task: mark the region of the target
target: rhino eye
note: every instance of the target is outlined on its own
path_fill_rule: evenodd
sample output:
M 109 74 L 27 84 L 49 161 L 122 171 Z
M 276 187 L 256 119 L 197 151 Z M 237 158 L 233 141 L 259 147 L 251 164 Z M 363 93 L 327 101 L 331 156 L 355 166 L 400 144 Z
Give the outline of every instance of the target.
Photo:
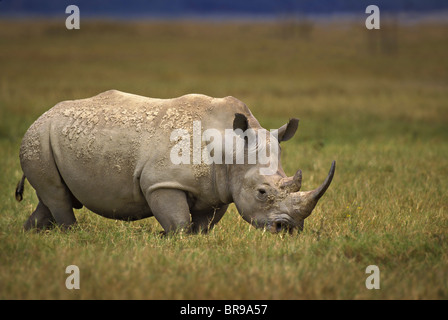
M 266 192 L 266 190 L 264 189 L 259 189 L 258 192 L 262 195 L 264 195 Z

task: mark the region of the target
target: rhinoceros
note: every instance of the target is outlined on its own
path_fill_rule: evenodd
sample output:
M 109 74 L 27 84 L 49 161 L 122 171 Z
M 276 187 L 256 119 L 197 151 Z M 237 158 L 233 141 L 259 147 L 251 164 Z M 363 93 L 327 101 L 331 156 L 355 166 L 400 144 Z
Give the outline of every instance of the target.
M 299 169 L 293 177 L 287 177 L 280 164 L 280 153 L 271 152 L 271 162 L 277 162 L 276 170 L 270 174 L 261 174 L 261 168 L 269 164 L 216 161 L 185 161 L 177 164 L 171 156 L 180 154 L 172 151 L 183 140 L 173 135 L 174 130 L 182 130 L 187 137 L 194 131 L 192 123 L 200 123 L 202 130 L 213 129 L 218 132 L 260 132 L 264 130 L 246 105 L 235 97 L 215 98 L 199 94 L 188 94 L 174 99 L 155 99 L 114 90 L 109 90 L 90 98 L 60 102 L 37 119 L 25 133 L 20 149 L 20 159 L 23 175 L 16 189 L 16 200 L 22 200 L 25 177 L 36 191 L 39 202 L 35 210 L 23 225 L 25 229 L 44 229 L 57 225 L 63 230 L 77 223 L 73 209 L 86 208 L 104 217 L 131 221 L 154 216 L 166 233 L 179 231 L 196 232 L 207 232 L 222 218 L 230 203 L 234 203 L 243 219 L 258 228 L 265 228 L 272 232 L 302 230 L 304 221 L 310 214 L 331 183 L 335 170 L 335 161 L 331 164 L 330 172 L 321 186 L 311 191 L 300 191 L 302 174 Z M 293 118 L 274 133 L 268 132 L 266 143 L 278 147 L 280 142 L 290 140 L 298 128 L 298 119 Z M 199 140 L 199 146 L 188 146 L 182 151 L 195 150 L 201 152 L 201 148 L 208 140 L 203 138 Z M 248 136 L 234 135 L 243 142 L 246 157 L 249 149 Z M 221 157 L 231 158 L 228 150 Z

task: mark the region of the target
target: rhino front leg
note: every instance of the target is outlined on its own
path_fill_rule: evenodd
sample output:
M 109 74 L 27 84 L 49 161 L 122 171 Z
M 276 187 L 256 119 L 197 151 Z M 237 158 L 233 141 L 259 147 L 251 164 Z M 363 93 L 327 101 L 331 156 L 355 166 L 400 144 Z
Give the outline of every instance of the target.
M 196 233 L 202 232 L 205 233 L 212 229 L 215 224 L 221 220 L 227 209 L 229 205 L 224 205 L 218 208 L 214 208 L 207 210 L 196 211 L 192 212 L 192 231 Z
M 146 196 L 147 201 L 154 216 L 161 225 L 166 233 L 175 232 L 183 230 L 190 231 L 189 229 L 191 224 L 190 217 L 190 213 L 185 192 L 177 189 L 159 189 L 152 192 Z

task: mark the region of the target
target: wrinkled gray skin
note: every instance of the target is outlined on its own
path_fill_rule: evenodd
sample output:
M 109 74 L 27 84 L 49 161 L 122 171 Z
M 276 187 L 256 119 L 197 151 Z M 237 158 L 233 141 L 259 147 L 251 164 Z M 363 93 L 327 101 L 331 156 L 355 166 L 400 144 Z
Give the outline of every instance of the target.
M 23 139 L 20 151 L 20 160 L 24 175 L 16 190 L 16 199 L 22 200 L 24 178 L 27 178 L 36 191 L 39 201 L 38 206 L 23 226 L 26 230 L 34 228 L 42 229 L 57 225 L 63 228 L 71 227 L 76 221 L 73 208 L 87 207 L 91 211 L 108 218 L 124 220 L 135 220 L 154 216 L 166 232 L 185 230 L 190 232 L 207 231 L 221 219 L 230 203 L 234 202 L 242 217 L 256 227 L 264 227 L 273 232 L 284 230 L 302 229 L 304 220 L 311 212 L 329 185 L 334 173 L 334 162 L 324 183 L 316 191 L 300 192 L 301 170 L 293 177 L 287 177 L 280 165 L 277 172 L 272 175 L 260 175 L 258 164 L 173 164 L 170 159 L 170 151 L 175 142 L 169 140 L 173 129 L 185 128 L 191 134 L 193 120 L 201 120 L 202 130 L 210 128 L 221 130 L 224 137 L 224 129 L 261 129 L 260 125 L 245 104 L 233 97 L 213 98 L 204 95 L 192 94 L 173 99 L 155 99 L 111 90 L 90 98 L 61 102 L 45 113 L 29 128 Z M 278 141 L 285 141 L 293 137 L 299 120 L 292 119 L 279 129 Z M 279 143 L 271 138 L 271 143 Z

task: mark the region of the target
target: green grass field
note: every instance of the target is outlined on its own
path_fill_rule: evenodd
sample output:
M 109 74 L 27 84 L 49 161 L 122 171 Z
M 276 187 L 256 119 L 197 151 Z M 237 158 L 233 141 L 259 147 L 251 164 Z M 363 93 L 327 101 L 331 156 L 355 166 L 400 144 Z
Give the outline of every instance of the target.
M 0 299 L 448 299 L 448 46 L 446 25 L 424 25 L 400 26 L 382 21 L 381 30 L 367 31 L 362 20 L 359 24 L 267 23 L 204 23 L 182 22 L 165 23 L 81 22 L 81 30 L 67 30 L 63 21 L 2 21 L 0 27 Z M 168 98 L 194 92 L 219 97 L 233 95 L 246 103 L 265 128 L 277 128 L 293 116 L 301 119 L 298 134 L 283 145 L 282 162 L 287 175 L 291 175 L 300 167 L 303 171 L 303 190 L 315 188 L 324 180 L 333 159 L 337 161 L 336 175 L 330 188 L 305 223 L 305 231 L 298 237 L 275 235 L 255 229 L 243 221 L 233 205 L 212 232 L 206 235 L 160 237 L 161 228 L 153 218 L 130 223 L 104 219 L 84 209 L 76 211 L 78 225 L 66 233 L 56 229 L 40 233 L 22 231 L 22 224 L 35 208 L 37 201 L 34 191 L 27 182 L 22 203 L 15 202 L 14 189 L 21 176 L 18 154 L 21 137 L 36 118 L 59 101 L 88 97 L 110 88 L 153 97 Z M 73 264 L 80 268 L 80 290 L 67 290 L 65 268 Z M 380 271 L 380 290 L 367 290 L 365 268 L 376 264 Z

